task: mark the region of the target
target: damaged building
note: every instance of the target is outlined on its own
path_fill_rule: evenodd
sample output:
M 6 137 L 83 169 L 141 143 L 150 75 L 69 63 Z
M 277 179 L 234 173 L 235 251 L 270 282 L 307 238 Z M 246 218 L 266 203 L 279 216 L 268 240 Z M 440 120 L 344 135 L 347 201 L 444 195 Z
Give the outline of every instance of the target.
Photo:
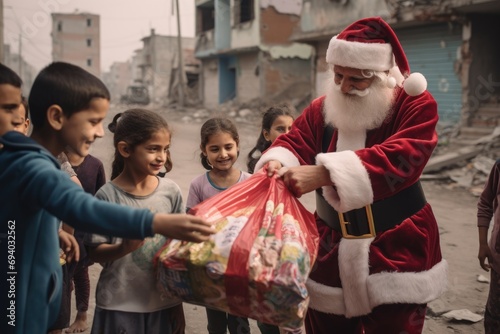
M 170 104 L 178 99 L 179 74 L 178 73 L 180 63 L 184 70 L 182 74 L 184 75 L 183 83 L 191 87 L 196 86 L 198 78 L 199 61 L 193 57 L 194 42 L 194 38 L 182 37 L 181 43 L 182 49 L 182 61 L 179 60 L 178 52 L 179 48 L 177 36 L 166 36 L 156 34 L 154 29 L 151 29 L 150 35 L 142 38 L 143 46 L 136 54 L 137 60 L 137 64 L 140 69 L 138 78 L 134 78 L 136 83 L 141 83 L 148 89 L 151 101 L 160 105 L 166 105 Z
M 421 72 L 428 80 L 428 89 L 438 102 L 441 127 L 450 127 L 452 135 L 466 141 L 490 134 L 496 126 L 500 126 L 500 71 L 498 61 L 500 57 L 500 47 L 496 41 L 496 33 L 500 27 L 500 1 L 472 0 L 423 0 L 419 1 L 381 0 L 302 0 L 301 9 L 299 29 L 294 32 L 290 39 L 291 41 L 310 44 L 314 49 L 314 55 L 311 85 L 313 98 L 323 94 L 326 81 L 329 77 L 325 60 L 329 40 L 346 26 L 354 21 L 367 16 L 381 16 L 393 27 L 406 53 L 412 72 Z
M 310 99 L 311 65 L 313 48 L 308 44 L 290 40 L 291 36 L 300 23 L 302 1 L 214 0 L 196 0 L 196 36 L 195 55 L 201 62 L 201 76 L 200 95 L 205 106 L 210 109 L 230 100 L 243 104 L 258 100 L 272 102 L 286 100 L 296 105 Z
M 182 51 L 182 61 L 179 61 L 178 36 L 168 36 L 156 34 L 155 29 L 151 29 L 150 35 L 141 39 L 143 46 L 135 51 L 130 60 L 126 62 L 116 62 L 111 65 L 109 72 L 104 73 L 103 79 L 112 94 L 113 102 L 131 104 L 137 103 L 142 104 L 152 103 L 157 106 L 165 106 L 178 102 L 179 96 L 180 76 L 178 71 L 180 63 L 183 68 L 183 93 L 187 98 L 187 102 L 191 104 L 199 103 L 198 85 L 200 62 L 194 55 L 194 38 L 183 37 L 181 41 Z M 140 92 L 140 100 L 130 99 L 131 93 Z

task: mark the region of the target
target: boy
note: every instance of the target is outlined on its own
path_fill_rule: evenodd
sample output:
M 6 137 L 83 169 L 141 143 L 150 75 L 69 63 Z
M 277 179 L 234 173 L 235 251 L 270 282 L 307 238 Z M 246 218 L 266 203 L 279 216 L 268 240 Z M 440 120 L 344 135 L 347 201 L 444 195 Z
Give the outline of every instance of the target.
M 21 103 L 21 90 L 22 80 L 15 72 L 3 64 L 0 63 L 0 136 L 10 130 L 14 129 L 16 123 L 20 122 L 19 116 L 16 113 Z
M 33 130 L 31 139 L 13 130 L 0 137 L 0 202 L 2 206 L 0 218 L 2 228 L 0 234 L 8 240 L 0 242 L 1 252 L 6 260 L 1 279 L 8 282 L 7 291 L 2 291 L 6 303 L 1 308 L 7 311 L 8 333 L 45 333 L 58 314 L 61 299 L 62 275 L 59 259 L 58 224 L 61 220 L 83 231 L 119 236 L 130 239 L 139 239 L 159 233 L 171 238 L 198 242 L 206 240 L 213 232 L 208 223 L 199 218 L 188 215 L 153 214 L 148 210 L 135 209 L 97 200 L 71 181 L 65 173 L 59 170 L 59 164 L 55 158 L 68 146 L 74 151 L 84 156 L 88 154 L 90 146 L 96 139 L 104 135 L 102 123 L 109 107 L 109 92 L 101 81 L 81 68 L 67 63 L 55 62 L 43 69 L 35 79 L 29 97 Z

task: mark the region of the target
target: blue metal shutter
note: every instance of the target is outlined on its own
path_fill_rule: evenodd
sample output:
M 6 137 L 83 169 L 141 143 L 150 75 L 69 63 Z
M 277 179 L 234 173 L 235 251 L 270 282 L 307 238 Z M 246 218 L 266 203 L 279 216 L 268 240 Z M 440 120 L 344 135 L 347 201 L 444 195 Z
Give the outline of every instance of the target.
M 397 30 L 396 33 L 406 53 L 410 66 L 411 72 L 420 72 L 426 77 L 428 84 L 428 90 L 434 97 L 438 104 L 438 110 L 440 122 L 451 123 L 457 123 L 460 118 L 462 104 L 461 100 L 462 88 L 458 75 L 454 72 L 454 67 L 462 42 L 462 27 L 459 25 L 446 24 L 435 24 L 418 27 L 407 28 Z

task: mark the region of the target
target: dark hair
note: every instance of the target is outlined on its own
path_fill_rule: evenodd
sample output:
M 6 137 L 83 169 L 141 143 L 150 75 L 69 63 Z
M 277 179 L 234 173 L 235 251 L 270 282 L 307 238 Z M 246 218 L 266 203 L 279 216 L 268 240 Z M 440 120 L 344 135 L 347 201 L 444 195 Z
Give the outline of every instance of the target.
M 29 107 L 28 102 L 25 96 L 20 97 L 22 98 L 21 103 L 23 106 L 25 110 L 25 120 L 29 119 Z
M 18 88 L 21 88 L 22 84 L 22 80 L 17 73 L 10 68 L 5 65 L 1 63 L 0 64 L 0 84 L 8 84 Z
M 113 141 L 115 149 L 114 160 L 112 164 L 111 180 L 117 177 L 124 169 L 124 161 L 123 157 L 119 152 L 117 146 L 120 141 L 126 142 L 132 149 L 136 146 L 150 139 L 155 132 L 162 130 L 166 130 L 170 135 L 171 133 L 167 122 L 163 117 L 156 113 L 145 109 L 130 109 L 124 112 L 116 114 L 107 128 L 114 134 Z M 167 158 L 164 167 L 168 173 L 172 168 L 172 161 L 170 156 L 170 152 L 167 152 Z
M 286 104 L 279 105 L 273 106 L 266 110 L 262 116 L 262 124 L 260 134 L 254 147 L 248 154 L 247 159 L 247 167 L 249 173 L 253 173 L 255 166 L 261 155 L 272 143 L 266 140 L 264 136 L 263 131 L 265 130 L 269 132 L 275 120 L 280 116 L 289 116 L 294 118 L 290 107 Z M 258 157 L 253 156 L 256 151 L 260 153 Z
M 32 124 L 36 127 L 42 127 L 46 121 L 46 113 L 50 106 L 57 105 L 61 107 L 65 116 L 69 118 L 75 113 L 89 108 L 91 103 L 94 98 L 102 98 L 110 100 L 110 93 L 102 81 L 82 68 L 72 64 L 61 62 L 53 62 L 40 71 L 35 79 L 30 92 L 29 99 L 29 104 L 31 111 L 31 118 Z
M 237 129 L 235 125 L 231 120 L 227 118 L 222 118 L 216 117 L 207 120 L 202 126 L 200 132 L 201 138 L 201 142 L 200 147 L 202 151 L 200 154 L 201 162 L 204 168 L 208 170 L 212 170 L 212 166 L 209 163 L 207 157 L 203 153 L 203 150 L 208 143 L 210 139 L 210 136 L 214 135 L 220 132 L 224 132 L 230 134 L 238 146 L 239 144 L 239 135 Z

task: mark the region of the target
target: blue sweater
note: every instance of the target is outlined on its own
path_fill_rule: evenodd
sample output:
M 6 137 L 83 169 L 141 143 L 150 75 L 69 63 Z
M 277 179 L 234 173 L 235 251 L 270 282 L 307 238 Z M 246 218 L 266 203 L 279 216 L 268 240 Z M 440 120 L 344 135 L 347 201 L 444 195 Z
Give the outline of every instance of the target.
M 59 163 L 48 151 L 31 139 L 16 132 L 9 132 L 0 138 L 0 234 L 1 261 L 0 277 L 3 287 L 7 281 L 7 290 L 2 291 L 2 328 L 7 328 L 2 333 L 34 334 L 39 333 L 45 334 L 58 315 L 61 300 L 62 280 L 62 271 L 59 262 L 59 250 L 58 225 L 61 220 L 79 230 L 84 231 L 127 238 L 140 239 L 152 235 L 152 225 L 153 215 L 148 209 L 134 209 L 98 200 L 73 183 L 67 175 L 59 169 Z

